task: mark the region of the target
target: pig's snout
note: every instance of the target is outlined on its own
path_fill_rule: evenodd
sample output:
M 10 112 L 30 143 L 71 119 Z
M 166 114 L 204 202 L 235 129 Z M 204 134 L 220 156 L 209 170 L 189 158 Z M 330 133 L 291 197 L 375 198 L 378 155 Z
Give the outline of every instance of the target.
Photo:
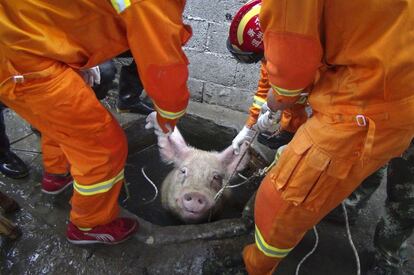
M 207 198 L 203 194 L 196 192 L 191 192 L 183 195 L 182 200 L 183 205 L 185 210 L 192 213 L 200 213 L 205 211 L 205 210 L 209 208 L 209 204 Z

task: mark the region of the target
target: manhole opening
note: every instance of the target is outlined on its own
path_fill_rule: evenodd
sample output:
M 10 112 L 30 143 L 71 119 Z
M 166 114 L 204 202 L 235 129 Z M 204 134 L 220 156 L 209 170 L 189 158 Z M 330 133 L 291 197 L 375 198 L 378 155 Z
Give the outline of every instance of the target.
M 172 165 L 167 165 L 161 161 L 157 145 L 152 140 L 147 146 L 140 150 L 131 153 L 130 151 L 125 169 L 126 181 L 128 185 L 129 198 L 126 200 L 126 194 L 125 189 L 122 190 L 120 198 L 121 203 L 126 209 L 140 217 L 154 224 L 164 226 L 184 224 L 162 207 L 161 203 L 160 194 L 162 181 L 172 169 Z M 209 121 L 198 117 L 188 117 L 181 120 L 179 127 L 184 138 L 188 144 L 199 149 L 221 151 L 231 144 L 231 142 L 236 133 L 235 129 L 220 126 Z M 230 197 L 224 202 L 223 207 L 212 220 L 216 220 L 230 218 L 240 218 L 245 205 L 257 188 L 257 182 L 253 181 L 233 189 Z M 144 176 L 142 172 L 142 167 L 147 176 L 151 179 L 158 189 L 158 196 L 153 200 L 156 191 L 151 184 Z M 244 181 L 241 177 L 235 176 L 230 184 L 237 184 Z M 248 168 L 241 172 L 245 176 L 249 177 L 254 171 Z M 142 131 L 142 129 L 137 128 L 136 131 Z

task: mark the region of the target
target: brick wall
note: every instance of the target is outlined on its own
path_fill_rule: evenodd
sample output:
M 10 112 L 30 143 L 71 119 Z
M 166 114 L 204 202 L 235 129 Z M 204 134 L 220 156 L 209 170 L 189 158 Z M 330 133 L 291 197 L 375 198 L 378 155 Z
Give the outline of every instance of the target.
M 188 83 L 191 94 L 192 100 L 208 104 L 218 105 L 235 110 L 247 112 L 252 100 L 252 96 L 256 87 L 259 75 L 259 64 L 241 64 L 236 62 L 227 51 L 226 46 L 226 41 L 232 17 L 236 12 L 246 1 L 242 0 L 187 0 L 186 9 L 184 14 L 185 22 L 193 27 L 193 36 L 184 49 L 190 61 L 190 78 Z

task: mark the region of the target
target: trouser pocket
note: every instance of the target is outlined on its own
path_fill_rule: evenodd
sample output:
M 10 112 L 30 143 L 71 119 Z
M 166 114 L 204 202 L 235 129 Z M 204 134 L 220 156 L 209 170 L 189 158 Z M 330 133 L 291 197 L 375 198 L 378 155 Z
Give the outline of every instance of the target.
M 337 183 L 348 175 L 353 163 L 345 160 L 332 160 L 330 155 L 319 148 L 314 144 L 304 129 L 300 128 L 295 137 L 282 154 L 276 166 L 271 173 L 271 178 L 276 189 L 280 191 L 283 199 L 296 205 L 300 205 L 311 211 L 318 211 L 324 204 L 334 190 Z

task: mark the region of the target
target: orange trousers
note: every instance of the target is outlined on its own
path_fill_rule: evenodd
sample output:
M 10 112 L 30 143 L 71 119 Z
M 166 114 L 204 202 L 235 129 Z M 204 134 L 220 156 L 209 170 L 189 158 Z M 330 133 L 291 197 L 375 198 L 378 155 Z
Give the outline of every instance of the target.
M 290 108 L 284 109 L 281 115 L 280 125 L 280 129 L 291 133 L 295 133 L 300 126 L 304 124 L 307 120 L 308 119 L 308 115 L 305 109 L 307 105 L 303 104 L 301 104 L 297 103 L 299 104 L 295 104 Z
M 247 271 L 251 275 L 272 274 L 281 260 L 297 245 L 306 232 L 310 229 L 343 200 L 368 176 L 383 165 L 392 157 L 400 155 L 409 145 L 414 133 L 414 125 L 395 128 L 377 128 L 373 137 L 373 146 L 370 151 L 370 158 L 361 158 L 367 138 L 367 127 L 359 127 L 353 122 L 336 124 L 325 122 L 321 115 L 315 114 L 300 128 L 293 139 L 282 153 L 278 162 L 263 180 L 257 192 L 255 206 L 255 222 L 256 226 L 255 235 L 256 243 L 246 246 L 243 252 L 243 256 Z
M 118 197 L 123 181 L 123 171 L 127 153 L 127 144 L 125 134 L 116 120 L 97 99 L 93 91 L 75 71 L 66 65 L 56 63 L 43 71 L 27 75 L 22 83 L 14 83 L 11 79 L 3 83 L 0 87 L 0 100 L 15 111 L 42 133 L 42 146 L 44 166 L 46 172 L 57 174 L 70 172 L 74 179 L 74 191 L 71 201 L 72 209 L 70 215 L 70 220 L 79 227 L 88 228 L 108 223 L 115 219 L 119 214 Z

